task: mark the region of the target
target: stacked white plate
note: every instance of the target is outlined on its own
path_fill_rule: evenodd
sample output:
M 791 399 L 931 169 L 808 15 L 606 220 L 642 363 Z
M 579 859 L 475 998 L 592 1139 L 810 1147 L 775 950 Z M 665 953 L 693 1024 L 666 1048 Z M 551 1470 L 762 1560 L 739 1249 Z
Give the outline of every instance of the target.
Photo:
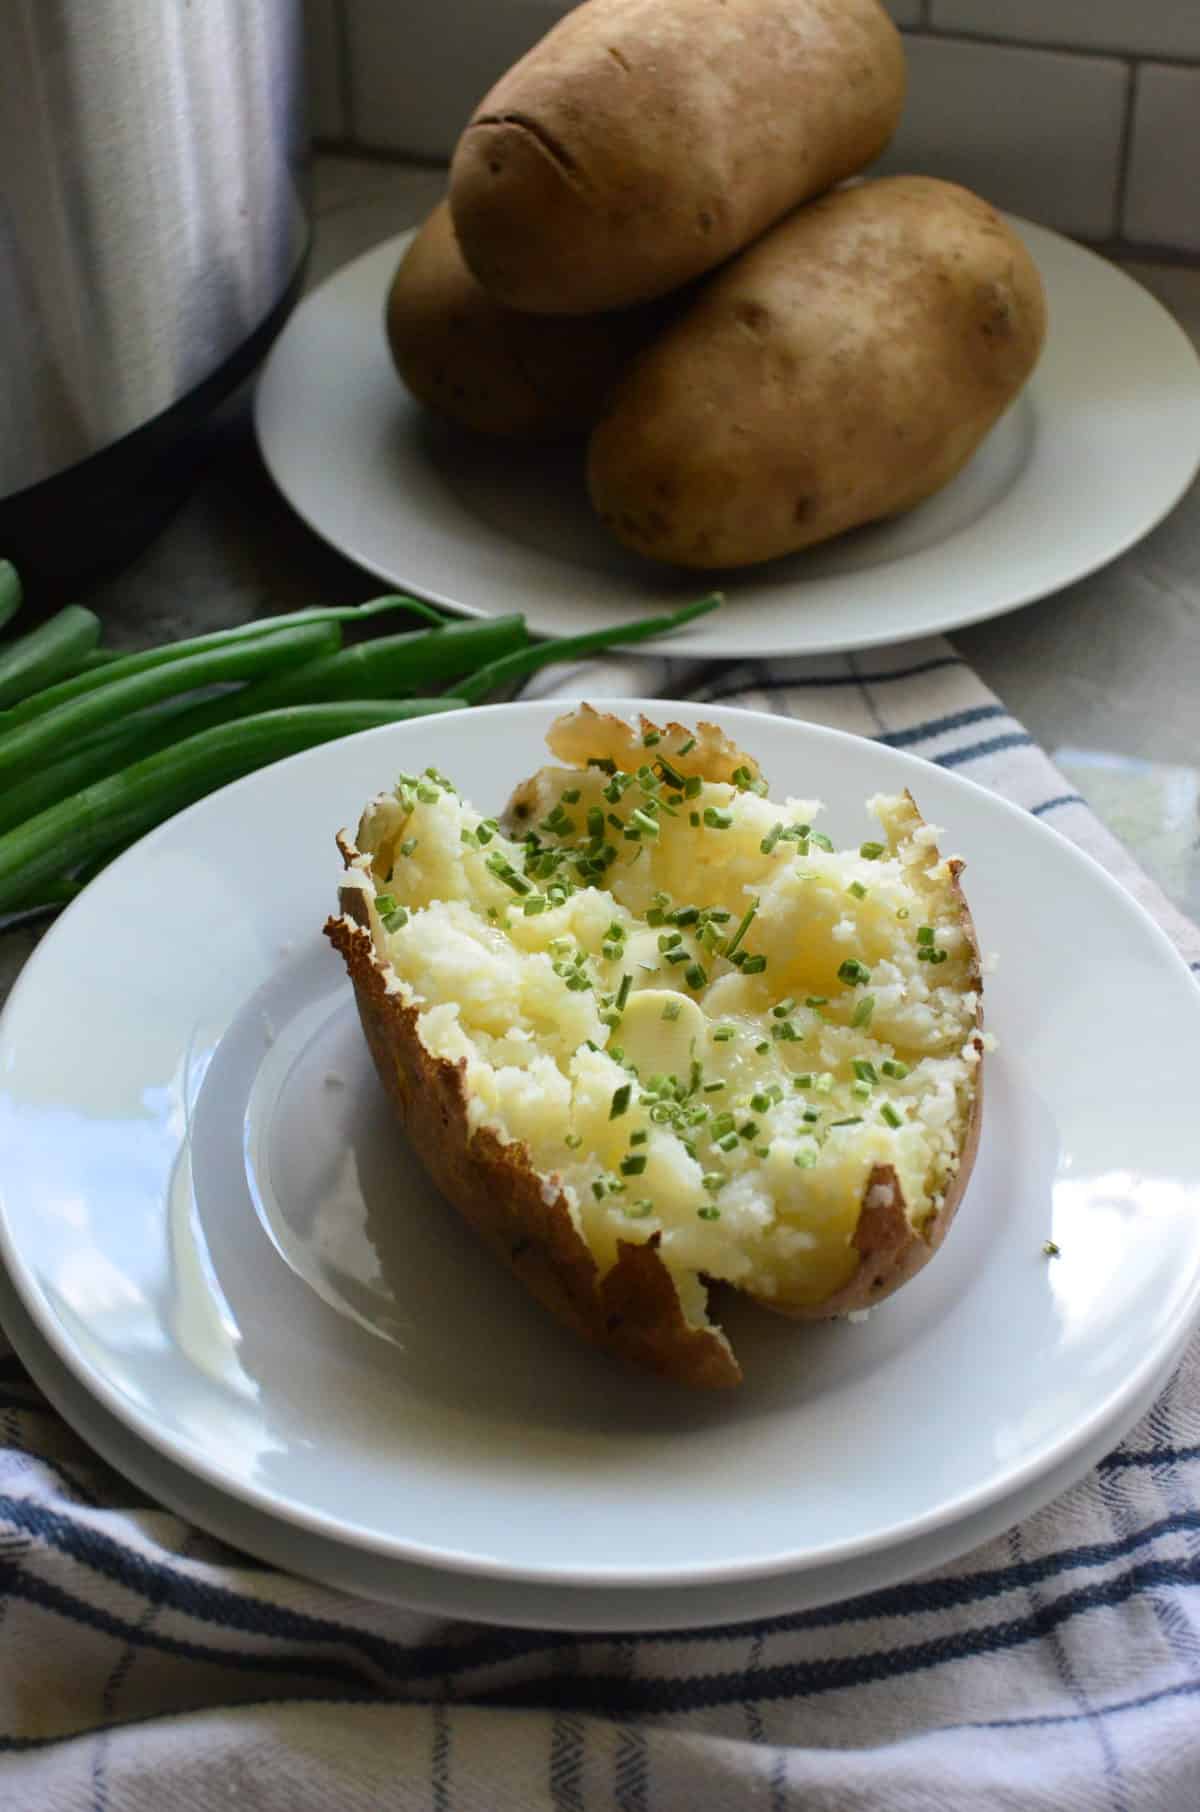
M 575 1344 L 489 1260 L 411 1162 L 370 1069 L 342 968 L 319 934 L 339 879 L 333 834 L 402 768 L 435 763 L 477 804 L 498 808 L 512 783 L 538 766 L 554 705 L 532 703 L 454 714 L 372 732 L 282 763 L 224 790 L 168 823 L 113 864 L 62 917 L 29 961 L 0 1021 L 0 1317 L 35 1377 L 87 1440 L 155 1496 L 250 1552 L 354 1591 L 473 1619 L 594 1630 L 712 1624 L 821 1603 L 910 1575 L 953 1557 L 1049 1500 L 1118 1440 L 1166 1381 L 1200 1306 L 1200 1150 L 1194 1136 L 1200 993 L 1164 936 L 1096 865 L 1039 822 L 952 774 L 873 744 L 777 718 L 705 709 L 761 759 L 775 795 L 822 796 L 833 836 L 855 842 L 866 833 L 865 797 L 907 785 L 959 855 L 982 944 L 1000 960 L 987 997 L 994 1034 L 982 1151 L 951 1237 L 934 1265 L 864 1323 L 796 1328 L 746 1307 L 728 1324 L 748 1376 L 741 1391 L 709 1399 L 640 1377 Z

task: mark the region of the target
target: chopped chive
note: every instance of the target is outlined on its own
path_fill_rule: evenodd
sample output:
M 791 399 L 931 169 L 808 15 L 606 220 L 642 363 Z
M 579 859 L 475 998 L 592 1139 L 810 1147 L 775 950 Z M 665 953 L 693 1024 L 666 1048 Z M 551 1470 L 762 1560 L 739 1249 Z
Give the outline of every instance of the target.
M 661 733 L 656 729 L 649 729 L 642 735 L 642 745 L 648 748 L 657 745 L 661 739 Z
M 653 817 L 641 808 L 635 808 L 631 815 L 631 826 L 635 825 L 645 834 L 652 836 L 659 836 L 660 827 Z M 625 836 L 629 835 L 628 828 Z
M 631 1146 L 636 1146 L 643 1145 L 647 1142 L 648 1134 L 645 1129 L 638 1129 L 630 1132 L 630 1142 Z
M 756 1137 L 759 1129 L 757 1123 L 753 1121 L 747 1121 L 737 1129 L 739 1135 L 742 1139 L 750 1140 Z
M 684 784 L 683 777 L 675 770 L 664 756 L 659 756 L 658 763 L 660 772 L 665 782 L 670 786 L 678 790 L 682 791 Z
M 701 823 L 701 814 L 694 810 L 689 813 L 689 822 L 692 828 L 698 828 Z
M 818 1153 L 812 1146 L 804 1148 L 797 1152 L 793 1160 L 796 1167 L 804 1169 L 814 1167 L 818 1160 Z
M 687 906 L 672 911 L 669 916 L 671 923 L 679 927 L 684 927 L 697 923 L 700 916 L 699 909 L 693 906 Z
M 875 997 L 871 995 L 865 995 L 858 1001 L 851 1019 L 851 1027 L 858 1028 L 866 1026 L 870 1021 L 875 1005 Z
M 605 1183 L 602 1179 L 594 1179 L 591 1184 L 591 1190 L 595 1199 L 599 1200 L 603 1200 L 607 1191 Z
M 786 1042 L 800 1042 L 800 1037 L 793 1022 L 789 1020 L 785 1020 L 771 1027 L 771 1034 L 773 1038 Z
M 899 1128 L 903 1123 L 903 1117 L 890 1102 L 885 1102 L 880 1109 L 881 1117 L 892 1129 Z
M 685 778 L 683 790 L 685 798 L 694 798 L 699 796 L 703 789 L 703 781 L 701 777 L 693 775 Z
M 623 1084 L 614 1091 L 610 1105 L 609 1119 L 613 1120 L 626 1112 L 630 1103 L 632 1084 Z
M 724 1080 L 716 1080 L 716 1081 L 704 1084 L 703 1086 L 706 1093 L 723 1091 L 727 1085 Z
M 767 959 L 765 955 L 760 954 L 747 956 L 741 965 L 742 973 L 747 975 L 756 974 L 764 972 L 767 966 Z
M 647 1217 L 652 1213 L 653 1207 L 652 1201 L 647 1198 L 642 1198 L 627 1205 L 624 1211 L 628 1217 L 638 1219 Z
M 918 927 L 916 935 L 916 940 L 919 945 L 929 945 L 933 943 L 935 938 L 934 928 L 927 925 Z
M 853 1125 L 862 1123 L 862 1116 L 850 1116 L 845 1118 L 839 1119 L 830 1123 L 832 1127 L 839 1127 Z
M 1042 1246 L 1042 1253 L 1048 1257 L 1056 1257 L 1061 1255 L 1061 1247 L 1053 1239 L 1047 1239 Z
M 408 924 L 409 916 L 408 909 L 401 905 L 396 907 L 384 916 L 382 922 L 385 929 L 390 933 Z
M 396 910 L 398 902 L 392 894 L 384 892 L 376 895 L 375 902 L 376 910 L 381 918 Z
M 703 823 L 710 828 L 725 830 L 732 826 L 733 818 L 731 813 L 720 810 L 715 807 L 709 806 L 704 809 L 703 816 Z
M 878 1081 L 878 1075 L 872 1063 L 865 1059 L 855 1059 L 852 1066 L 857 1079 L 875 1085 Z
M 769 1145 L 755 1146 L 755 1154 L 762 1159 L 769 1157 L 771 1149 Z
M 835 1083 L 835 1079 L 832 1072 L 826 1071 L 818 1076 L 814 1085 L 817 1092 L 824 1094 L 832 1093 Z
M 870 1083 L 861 1080 L 855 1082 L 852 1086 L 851 1092 L 859 1099 L 866 1099 L 870 1097 L 872 1091 Z
M 805 1007 L 816 1010 L 828 1003 L 828 997 L 814 995 L 805 998 Z
M 753 1111 L 760 1113 L 766 1113 L 772 1104 L 768 1096 L 760 1092 L 751 1096 L 749 1105 Z
M 661 1016 L 663 1020 L 674 1021 L 679 1018 L 682 1008 L 682 1002 L 676 998 L 667 1002 L 664 1007 Z
M 757 898 L 747 910 L 730 940 L 726 945 L 723 953 L 728 959 L 736 952 L 757 912 L 759 903 Z
M 864 859 L 877 860 L 886 853 L 886 845 L 873 841 L 865 841 L 860 846 L 859 853 Z
M 718 1148 L 726 1152 L 731 1152 L 737 1148 L 739 1143 L 737 1131 L 733 1131 L 721 1137 L 715 1141 Z
M 771 854 L 782 836 L 784 827 L 781 823 L 776 823 L 769 833 L 760 841 L 760 850 L 762 854 L 767 855 Z
M 657 939 L 658 949 L 664 953 L 680 946 L 683 941 L 682 934 L 678 931 L 673 931 L 660 934 Z
M 772 1016 L 781 1019 L 785 1018 L 795 1010 L 797 1003 L 793 997 L 787 997 L 771 1008 Z
M 848 886 L 847 891 L 856 898 L 861 899 L 867 897 L 868 890 L 864 885 L 857 881 L 853 881 Z
M 754 1048 L 756 1053 L 762 1055 L 770 1051 L 770 1045 L 768 1041 L 760 1041 L 755 1044 Z
M 689 736 L 685 742 L 677 749 L 676 754 L 679 756 L 685 756 L 695 748 L 696 744 L 696 740 L 694 736 Z
M 892 1079 L 901 1080 L 907 1077 L 909 1073 L 909 1066 L 898 1060 L 892 1059 L 884 1059 L 880 1067 L 883 1074 Z
M 702 1177 L 702 1186 L 711 1193 L 718 1193 L 726 1181 L 725 1172 L 706 1172 Z
M 910 909 L 904 905 L 896 909 L 896 919 L 904 921 L 910 917 Z
M 699 963 L 694 962 L 684 971 L 684 979 L 692 989 L 699 990 L 705 986 L 708 978 L 705 970 Z
M 523 900 L 523 912 L 525 916 L 537 916 L 545 912 L 548 902 L 544 896 L 532 895 Z
M 714 1204 L 705 1204 L 697 1209 L 698 1218 L 708 1221 L 714 1221 L 720 1218 L 722 1210 Z
M 418 838 L 414 837 L 410 837 L 400 844 L 399 854 L 404 857 L 411 856 L 418 846 Z
M 682 962 L 691 962 L 691 952 L 685 947 L 669 950 L 665 955 L 665 960 L 670 965 L 676 965 Z
M 792 1087 L 801 1090 L 807 1090 L 814 1085 L 815 1078 L 813 1072 L 806 1072 L 794 1076 L 792 1080 Z
M 588 808 L 586 819 L 586 825 L 589 836 L 595 840 L 603 836 L 605 820 L 604 813 L 600 807 L 593 806 Z
M 869 983 L 871 977 L 870 972 L 863 963 L 856 958 L 847 958 L 840 966 L 838 970 L 838 978 L 850 984 L 856 985 Z
M 814 1124 L 818 1122 L 820 1118 L 820 1110 L 810 1106 L 805 1108 L 802 1118 L 805 1123 Z
M 564 1143 L 569 1150 L 577 1150 L 582 1146 L 583 1142 L 582 1136 L 576 1133 L 572 1132 L 564 1135 Z
M 621 982 L 616 994 L 615 1007 L 618 1012 L 622 1012 L 627 1002 L 632 985 L 632 975 L 627 972 L 622 975 Z
M 736 1028 L 728 1025 L 718 1025 L 713 1031 L 711 1035 L 714 1042 L 729 1042 L 736 1036 Z
M 823 833 L 810 829 L 809 840 L 823 850 L 831 853 L 834 847 L 830 838 Z
M 619 1168 L 622 1175 L 628 1176 L 641 1175 L 646 1169 L 647 1159 L 646 1155 L 641 1153 L 633 1153 L 621 1160 Z
M 573 805 L 579 801 L 582 793 L 578 787 L 563 790 L 561 797 L 561 803 Z

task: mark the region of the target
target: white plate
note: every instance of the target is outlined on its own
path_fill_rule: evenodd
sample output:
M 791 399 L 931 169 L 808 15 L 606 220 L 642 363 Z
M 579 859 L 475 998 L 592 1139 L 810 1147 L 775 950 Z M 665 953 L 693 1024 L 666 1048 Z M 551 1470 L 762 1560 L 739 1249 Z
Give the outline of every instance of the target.
M 952 1562 L 1059 1496 L 1113 1445 L 1114 1436 L 1105 1428 L 1064 1463 L 1014 1495 L 925 1536 L 845 1562 L 762 1578 L 677 1587 L 560 1587 L 423 1567 L 319 1535 L 224 1492 L 169 1459 L 106 1411 L 40 1334 L 0 1265 L 0 1324 L 43 1393 L 101 1456 L 147 1494 L 231 1545 L 277 1566 L 365 1598 L 439 1615 L 527 1628 L 598 1632 L 696 1629 L 809 1610 L 893 1585 Z M 1136 1414 L 1150 1407 L 1178 1358 L 1172 1353 L 1142 1391 Z
M 1149 531 L 1182 496 L 1200 460 L 1200 363 L 1184 332 L 1153 297 L 1113 265 L 1047 229 L 1013 220 L 1035 256 L 1047 290 L 1050 328 L 1042 359 L 1028 387 L 951 485 L 908 515 L 761 568 L 711 577 L 656 567 L 622 551 L 593 517 L 585 495 L 578 449 L 529 450 L 477 440 L 433 421 L 407 396 L 391 368 L 382 327 L 383 300 L 408 234 L 385 242 L 335 274 L 297 309 L 269 356 L 255 399 L 258 437 L 268 469 L 296 512 L 337 549 L 388 582 L 473 616 L 523 610 L 533 631 L 554 636 L 632 622 L 719 584 L 730 601 L 719 617 L 703 620 L 674 643 L 680 653 L 720 657 L 806 654 L 865 648 L 964 626 L 1046 596 L 1111 560 Z
M 1013 1500 L 1027 1504 L 1128 1426 L 1184 1341 L 1200 1300 L 1200 1153 L 1194 1137 L 1194 1078 L 1200 1071 L 1200 993 L 1164 936 L 1097 867 L 1043 825 L 958 777 L 877 745 L 781 719 L 722 709 L 716 719 L 761 756 L 777 790 L 825 796 L 835 836 L 862 836 L 866 795 L 907 785 L 970 864 L 969 891 L 985 947 L 1003 954 L 989 1012 L 997 1036 L 981 1156 L 957 1224 L 939 1261 L 867 1322 L 798 1330 L 746 1308 L 731 1325 L 749 1380 L 732 1398 L 694 1399 L 579 1348 L 498 1272 L 408 1163 L 361 1054 L 346 982 L 317 934 L 338 879 L 330 834 L 402 766 L 434 761 L 479 801 L 499 805 L 510 783 L 537 764 L 554 705 L 534 702 L 395 726 L 277 764 L 183 813 L 116 862 L 63 916 L 27 964 L 0 1023 L 0 1253 L 42 1338 L 111 1416 L 205 1484 L 317 1537 L 424 1569 L 567 1592 L 737 1586 L 875 1558 Z

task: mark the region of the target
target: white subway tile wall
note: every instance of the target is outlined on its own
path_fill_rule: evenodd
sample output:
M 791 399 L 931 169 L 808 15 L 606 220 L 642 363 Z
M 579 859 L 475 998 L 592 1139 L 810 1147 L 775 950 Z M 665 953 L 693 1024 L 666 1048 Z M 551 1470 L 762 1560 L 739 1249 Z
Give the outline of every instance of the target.
M 1088 240 L 1108 240 L 1115 232 L 1117 182 L 1129 71 L 1118 59 L 1068 56 L 1055 52 L 920 37 L 909 44 L 909 95 L 900 129 L 878 167 L 885 171 L 917 171 L 959 181 L 996 205 Z M 1063 119 L 1071 121 L 1070 141 L 1064 140 Z
M 965 182 L 1001 205 L 1088 240 L 1148 247 L 1200 257 L 1200 0 L 884 0 L 905 33 L 912 80 L 905 120 L 882 168 L 919 168 Z M 314 131 L 318 139 L 431 160 L 447 159 L 466 118 L 494 78 L 568 10 L 572 0 L 364 0 L 306 0 Z
M 1148 246 L 1167 246 L 1200 255 L 1200 68 L 1144 64 L 1137 70 L 1131 156 L 1124 200 L 1123 237 Z

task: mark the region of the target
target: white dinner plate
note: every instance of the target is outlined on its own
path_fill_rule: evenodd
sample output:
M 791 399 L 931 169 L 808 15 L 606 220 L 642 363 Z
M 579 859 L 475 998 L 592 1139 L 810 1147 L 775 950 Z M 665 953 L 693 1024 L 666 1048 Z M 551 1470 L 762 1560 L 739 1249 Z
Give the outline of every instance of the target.
M 104 1408 L 42 1337 L 0 1264 L 0 1325 L 45 1396 L 109 1464 L 156 1500 L 236 1548 L 272 1564 L 361 1597 L 445 1617 L 529 1628 L 597 1632 L 662 1631 L 710 1627 L 810 1610 L 894 1585 L 956 1560 L 1066 1491 L 1113 1445 L 1115 1436 L 1104 1427 L 1067 1460 L 1013 1495 L 924 1536 L 842 1562 L 775 1575 L 678 1587 L 562 1587 L 425 1567 L 321 1535 L 225 1492 L 168 1458 Z M 1160 1372 L 1148 1378 L 1135 1414 L 1150 1407 L 1179 1355 L 1167 1355 Z
M 709 576 L 655 566 L 621 549 L 594 518 L 584 491 L 580 448 L 528 449 L 476 438 L 437 422 L 412 401 L 392 370 L 382 325 L 384 297 L 409 234 L 385 242 L 340 270 L 299 306 L 270 354 L 256 393 L 256 426 L 266 466 L 292 507 L 329 543 L 383 580 L 469 615 L 523 611 L 536 634 L 559 635 L 629 623 L 719 586 L 729 598 L 726 610 L 687 629 L 673 644 L 681 654 L 751 657 L 860 649 L 962 627 L 1048 595 L 1112 560 L 1150 530 L 1183 495 L 1200 461 L 1200 361 L 1182 329 L 1151 295 L 1112 264 L 1047 229 L 1014 219 L 1039 265 L 1049 301 L 1049 337 L 1031 382 L 951 485 L 907 515 L 755 569 Z
M 1200 1151 L 1194 1137 L 1194 1078 L 1200 1071 L 1200 993 L 1164 936 L 1099 868 L 1041 823 L 960 778 L 884 747 L 788 720 L 720 709 L 715 718 L 761 757 L 777 793 L 825 797 L 831 834 L 856 841 L 867 827 L 863 798 L 907 785 L 969 864 L 967 884 L 984 948 L 1001 958 L 988 998 L 995 1034 L 981 1153 L 955 1227 L 938 1261 L 866 1322 L 796 1328 L 746 1306 L 728 1321 L 748 1377 L 741 1391 L 710 1400 L 630 1372 L 574 1343 L 499 1271 L 412 1166 L 367 1064 L 340 964 L 318 935 L 338 882 L 331 834 L 402 767 L 434 762 L 478 802 L 498 807 L 512 782 L 537 765 L 554 704 L 531 702 L 395 725 L 276 764 L 184 812 L 114 863 L 63 915 L 28 962 L 0 1022 L 0 1255 L 41 1338 L 101 1407 L 159 1454 L 219 1492 L 300 1531 L 407 1567 L 567 1596 L 730 1587 L 747 1598 L 768 1581 L 875 1561 L 940 1533 L 951 1551 L 966 1519 L 1045 1496 L 1127 1428 L 1180 1349 L 1200 1303 Z

